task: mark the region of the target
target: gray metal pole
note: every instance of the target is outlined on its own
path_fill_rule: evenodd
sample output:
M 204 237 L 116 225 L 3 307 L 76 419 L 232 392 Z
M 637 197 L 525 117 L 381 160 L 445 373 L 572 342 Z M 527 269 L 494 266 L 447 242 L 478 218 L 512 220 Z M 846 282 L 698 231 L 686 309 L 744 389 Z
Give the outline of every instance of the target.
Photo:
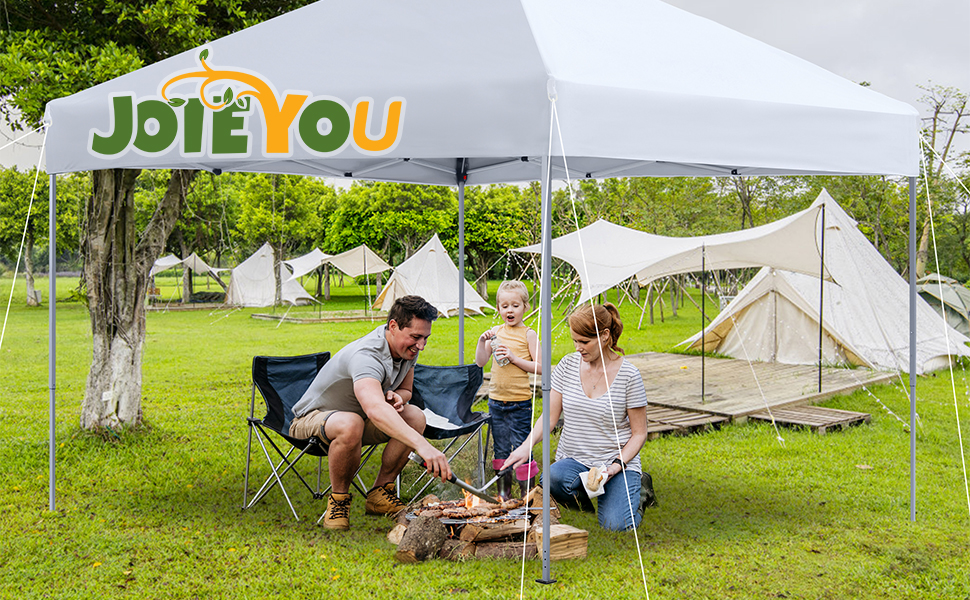
M 826 207 L 823 202 L 821 213 L 821 232 L 820 265 L 820 297 L 819 322 L 818 373 L 818 392 L 822 393 L 822 375 L 823 353 L 823 321 L 824 299 L 824 273 L 825 269 L 824 265 L 825 247 L 825 229 L 826 225 L 825 218 L 825 214 Z
M 702 328 L 701 335 L 701 403 L 706 404 L 705 352 L 706 308 L 706 245 L 702 245 L 702 268 L 701 289 L 702 293 L 701 312 L 701 324 Z
M 49 310 L 49 511 L 55 511 L 56 505 L 55 483 L 56 451 L 55 434 L 56 412 L 55 392 L 56 388 L 56 176 L 52 173 L 49 177 L 49 290 L 48 294 Z
M 543 465 L 542 472 L 546 480 L 543 485 L 542 548 L 543 575 L 539 582 L 546 584 L 554 583 L 550 570 L 550 515 L 549 511 L 550 503 L 550 449 L 551 443 L 549 411 L 550 407 L 552 341 L 551 332 L 551 260 L 552 256 L 551 219 L 551 161 L 549 156 L 543 156 L 541 191 L 542 244 L 540 301 L 541 305 L 541 350 L 542 370 L 541 381 L 543 406 L 542 419 L 542 429 L 544 437 L 542 456 Z
M 917 368 L 916 349 L 916 328 L 917 324 L 916 309 L 917 304 L 916 273 L 916 177 L 909 177 L 909 184 L 909 287 L 910 325 L 909 354 L 910 408 L 910 520 L 915 522 L 916 518 L 916 373 Z
M 463 176 L 459 174 L 458 189 L 459 204 L 458 223 L 458 247 L 459 297 L 458 327 L 459 331 L 458 358 L 458 365 L 464 365 L 464 344 L 465 294 L 464 290 L 465 264 L 464 247 L 465 249 L 464 232 L 464 190 L 465 184 Z

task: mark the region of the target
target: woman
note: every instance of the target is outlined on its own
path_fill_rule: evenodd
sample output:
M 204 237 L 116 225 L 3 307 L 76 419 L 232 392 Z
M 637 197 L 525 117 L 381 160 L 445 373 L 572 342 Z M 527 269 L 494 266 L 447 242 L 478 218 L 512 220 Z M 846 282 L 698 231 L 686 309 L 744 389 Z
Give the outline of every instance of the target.
M 647 433 L 646 394 L 639 370 L 622 357 L 622 349 L 617 346 L 623 327 L 616 306 L 608 304 L 580 306 L 569 318 L 570 332 L 577 352 L 564 357 L 553 371 L 549 423 L 556 424 L 562 415 L 564 423 L 555 458 L 548 474 L 543 474 L 543 485 L 549 485 L 551 495 L 561 505 L 588 510 L 594 510 L 583 484 L 583 478 L 590 467 L 605 467 L 605 492 L 597 498 L 599 525 L 605 529 L 626 530 L 639 525 L 644 507 L 656 504 L 649 474 L 641 474 L 639 452 L 645 442 Z M 544 438 L 540 420 L 535 425 L 528 439 L 511 453 L 503 467 L 519 465 L 531 459 L 532 447 Z

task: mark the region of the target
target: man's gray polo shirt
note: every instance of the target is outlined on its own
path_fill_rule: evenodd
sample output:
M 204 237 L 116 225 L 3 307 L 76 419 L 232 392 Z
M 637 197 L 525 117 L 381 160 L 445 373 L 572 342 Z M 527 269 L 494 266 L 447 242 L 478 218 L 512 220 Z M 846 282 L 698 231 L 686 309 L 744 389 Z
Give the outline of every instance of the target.
M 313 410 L 334 410 L 355 413 L 366 418 L 365 413 L 354 393 L 354 382 L 364 378 L 370 378 L 379 381 L 384 392 L 397 389 L 417 361 L 417 356 L 414 360 L 393 359 L 385 335 L 386 325 L 381 325 L 369 334 L 349 344 L 336 353 L 324 366 L 299 401 L 293 408 L 294 416 L 301 417 Z

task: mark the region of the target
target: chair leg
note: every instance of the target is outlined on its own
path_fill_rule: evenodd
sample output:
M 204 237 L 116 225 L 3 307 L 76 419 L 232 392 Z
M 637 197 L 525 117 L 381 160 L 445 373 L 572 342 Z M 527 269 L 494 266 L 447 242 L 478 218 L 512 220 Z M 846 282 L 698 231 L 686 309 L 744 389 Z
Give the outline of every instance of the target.
M 246 464 L 244 480 L 242 509 L 245 510 L 247 506 L 248 485 L 250 470 L 251 459 L 252 439 L 253 429 L 254 425 L 250 422 L 248 425 L 248 435 L 246 459 Z
M 299 521 L 299 517 L 295 510 L 287 492 L 281 480 L 281 473 L 278 472 L 278 467 L 275 466 L 262 440 L 261 436 L 257 435 L 257 441 L 259 441 L 267 460 L 271 467 L 273 476 L 276 481 L 266 489 L 262 496 L 257 496 L 252 503 L 256 502 L 278 482 L 286 500 L 297 521 Z M 289 463 L 285 458 L 280 462 L 287 462 L 287 468 L 282 472 L 284 473 L 291 468 L 293 463 Z M 302 453 L 295 459 L 298 460 Z

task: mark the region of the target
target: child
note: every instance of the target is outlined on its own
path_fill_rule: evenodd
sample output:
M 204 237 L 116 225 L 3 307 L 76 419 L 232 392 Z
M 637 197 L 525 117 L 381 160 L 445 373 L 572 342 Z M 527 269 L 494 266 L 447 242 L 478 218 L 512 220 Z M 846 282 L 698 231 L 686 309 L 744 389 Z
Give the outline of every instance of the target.
M 496 341 L 489 385 L 489 412 L 491 416 L 494 445 L 493 468 L 497 471 L 513 449 L 525 441 L 531 429 L 532 405 L 532 393 L 529 377 L 530 372 L 541 376 L 537 333 L 523 323 L 523 316 L 529 308 L 529 294 L 524 284 L 518 280 L 505 281 L 499 286 L 496 297 L 496 307 L 502 320 L 501 324 L 484 332 L 479 338 L 476 350 L 476 363 L 483 368 L 493 354 L 493 337 Z M 511 496 L 512 477 L 510 472 L 498 481 L 498 495 L 504 500 Z M 519 478 L 523 495 L 527 492 L 534 474 L 530 465 L 526 476 Z

